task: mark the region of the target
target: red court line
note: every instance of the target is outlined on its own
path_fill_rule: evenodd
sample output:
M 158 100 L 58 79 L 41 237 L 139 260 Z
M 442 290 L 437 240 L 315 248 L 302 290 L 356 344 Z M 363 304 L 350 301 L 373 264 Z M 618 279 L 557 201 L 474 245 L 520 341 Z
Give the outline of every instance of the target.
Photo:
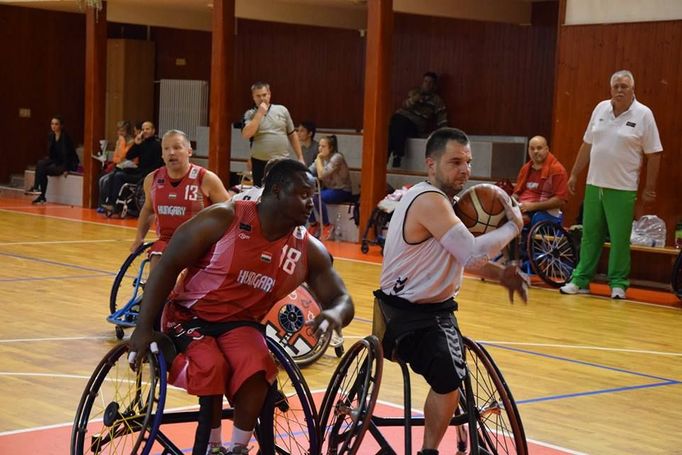
M 38 453 L 42 455 L 62 455 L 69 452 L 71 425 L 64 425 L 54 428 L 44 428 L 0 436 L 0 453 L 4 454 L 27 453 Z M 191 449 L 195 428 L 195 423 L 161 426 L 162 431 L 181 449 Z M 403 430 L 399 428 L 381 428 L 381 431 L 398 454 L 402 454 L 403 442 Z M 529 440 L 529 455 L 560 455 L 570 454 L 575 452 L 546 446 Z M 398 407 L 379 402 L 375 408 L 375 414 L 383 416 L 402 416 L 402 409 Z M 374 455 L 379 447 L 368 432 L 359 451 L 359 455 Z M 455 432 L 450 428 L 441 446 L 441 452 L 455 452 L 451 449 L 456 446 Z M 413 428 L 413 451 L 419 448 L 419 444 L 422 439 L 423 433 L 422 428 Z M 223 423 L 223 441 L 229 440 L 231 424 L 228 420 Z M 319 404 L 323 393 L 318 391 L 315 395 L 315 401 Z

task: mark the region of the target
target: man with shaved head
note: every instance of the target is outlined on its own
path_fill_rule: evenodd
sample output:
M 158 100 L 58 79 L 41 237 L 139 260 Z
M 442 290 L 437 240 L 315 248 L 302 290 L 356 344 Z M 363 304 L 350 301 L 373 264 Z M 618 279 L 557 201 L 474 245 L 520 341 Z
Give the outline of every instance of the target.
M 514 190 L 513 197 L 518 201 L 526 223 L 534 224 L 545 219 L 561 223 L 561 210 L 569 197 L 567 171 L 550 151 L 546 139 L 541 136 L 535 136 L 528 142 L 528 153 L 530 159 L 520 170 Z

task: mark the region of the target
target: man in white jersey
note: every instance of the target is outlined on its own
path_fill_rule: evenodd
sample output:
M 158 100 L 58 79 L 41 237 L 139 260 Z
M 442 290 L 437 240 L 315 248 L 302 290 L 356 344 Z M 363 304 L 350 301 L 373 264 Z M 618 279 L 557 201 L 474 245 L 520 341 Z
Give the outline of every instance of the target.
M 515 266 L 503 267 L 490 261 L 511 240 L 519 233 L 523 223 L 520 209 L 506 196 L 499 195 L 509 221 L 495 231 L 475 238 L 454 213 L 452 200 L 470 178 L 472 156 L 468 137 L 460 129 L 442 128 L 432 133 L 427 142 L 425 157 L 428 180 L 412 187 L 403 197 L 393 213 L 386 240 L 380 290 L 375 291 L 376 303 L 386 317 L 385 334 L 383 338 L 384 354 L 389 358 L 396 357 L 409 364 L 413 371 L 423 376 L 431 387 L 424 406 L 425 426 L 421 455 L 435 455 L 460 399 L 458 389 L 465 375 L 461 338 L 453 311 L 457 308 L 454 299 L 460 288 L 464 268 L 473 269 L 486 278 L 497 280 L 508 290 L 511 299 L 516 291 L 523 300 L 527 300 L 528 278 Z
M 630 71 L 622 70 L 612 74 L 610 81 L 612 99 L 600 102 L 594 109 L 568 181 L 569 192 L 575 193 L 577 177 L 589 163 L 583 207 L 583 233 L 581 241 L 580 259 L 570 282 L 559 290 L 565 294 L 576 294 L 589 293 L 589 284 L 596 271 L 603 244 L 608 232 L 611 245 L 608 264 L 608 277 L 612 299 L 623 299 L 628 285 L 631 262 L 630 251 L 630 237 L 642 161 L 646 157 L 646 179 L 642 196 L 643 204 L 652 204 L 656 197 L 655 189 L 663 149 L 653 114 L 649 108 L 636 100 L 634 92 L 634 77 Z

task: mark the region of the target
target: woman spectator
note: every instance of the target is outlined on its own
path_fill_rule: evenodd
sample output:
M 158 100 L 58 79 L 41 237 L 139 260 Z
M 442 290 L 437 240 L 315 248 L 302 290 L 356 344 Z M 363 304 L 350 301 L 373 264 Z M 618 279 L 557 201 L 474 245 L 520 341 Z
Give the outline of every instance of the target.
M 99 201 L 98 212 L 102 212 L 105 210 L 101 207 L 104 203 L 104 199 L 106 195 L 106 186 L 113 173 L 117 166 L 125 160 L 126 153 L 133 143 L 132 126 L 130 122 L 125 120 L 117 122 L 117 139 L 112 160 L 105 165 L 102 175 L 99 180 Z
M 31 202 L 34 204 L 44 204 L 46 201 L 46 194 L 48 182 L 48 176 L 68 175 L 68 172 L 76 171 L 79 164 L 79 159 L 71 139 L 63 128 L 63 119 L 57 115 L 51 118 L 51 132 L 48 138 L 48 153 L 47 157 L 39 161 L 36 166 L 34 186 L 28 192 L 39 192 L 38 197 Z
M 321 231 L 313 211 L 310 220 L 310 232 L 322 240 L 327 240 L 334 226 L 329 222 L 326 204 L 335 204 L 352 201 L 352 189 L 349 169 L 344 157 L 338 150 L 337 137 L 333 135 L 322 137 L 319 142 L 318 154 L 310 168 L 311 172 L 316 176 L 321 183 L 321 193 L 314 196 L 315 208 L 321 207 L 319 197 L 321 196 L 322 227 Z

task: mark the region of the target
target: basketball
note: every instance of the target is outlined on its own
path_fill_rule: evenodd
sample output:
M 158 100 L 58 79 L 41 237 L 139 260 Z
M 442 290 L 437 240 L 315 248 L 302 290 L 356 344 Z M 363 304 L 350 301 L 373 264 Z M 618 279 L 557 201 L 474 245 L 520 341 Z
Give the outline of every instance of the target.
M 494 230 L 499 227 L 507 221 L 503 204 L 500 201 L 498 195 L 500 195 L 507 200 L 511 199 L 504 190 L 495 185 L 483 183 L 475 185 L 464 191 L 457 201 L 454 206 L 455 213 L 474 236 L 478 236 Z

